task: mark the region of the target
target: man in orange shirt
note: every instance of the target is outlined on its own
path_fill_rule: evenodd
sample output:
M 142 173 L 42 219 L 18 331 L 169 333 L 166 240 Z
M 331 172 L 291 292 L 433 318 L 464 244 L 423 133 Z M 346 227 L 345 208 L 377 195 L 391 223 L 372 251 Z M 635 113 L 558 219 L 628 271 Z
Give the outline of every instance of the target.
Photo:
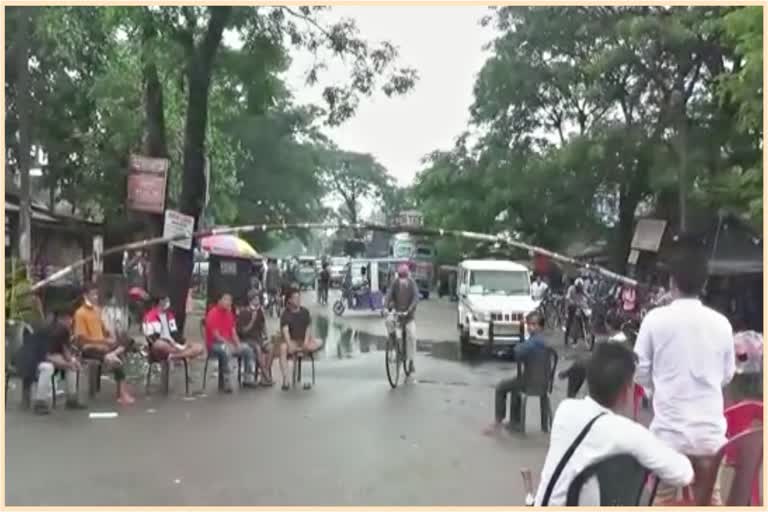
M 88 285 L 85 290 L 83 298 L 83 305 L 75 311 L 74 322 L 74 336 L 84 358 L 100 360 L 105 367 L 112 370 L 116 381 L 117 397 L 117 402 L 123 405 L 130 405 L 135 401 L 128 391 L 125 382 L 125 375 L 121 356 L 125 353 L 126 347 L 118 342 L 105 327 L 102 321 L 101 310 L 99 306 L 99 291 L 95 285 Z
M 232 296 L 228 293 L 223 293 L 217 304 L 210 308 L 205 319 L 206 343 L 208 354 L 216 357 L 219 362 L 220 381 L 221 389 L 226 393 L 232 392 L 229 376 L 230 372 L 230 361 L 232 356 L 242 358 L 245 368 L 243 387 L 250 388 L 258 387 L 255 381 L 255 353 L 252 347 L 246 343 L 241 343 L 236 331 L 236 320 L 232 308 Z

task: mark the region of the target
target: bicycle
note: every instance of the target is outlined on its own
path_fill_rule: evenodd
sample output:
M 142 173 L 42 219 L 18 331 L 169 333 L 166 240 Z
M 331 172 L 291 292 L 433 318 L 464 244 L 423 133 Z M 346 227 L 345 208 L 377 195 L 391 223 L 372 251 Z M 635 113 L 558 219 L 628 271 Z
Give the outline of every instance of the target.
M 545 319 L 547 328 L 551 329 L 555 329 L 559 327 L 563 324 L 564 312 L 563 314 L 564 304 L 563 297 L 557 294 L 547 293 L 539 305 L 539 311 Z
M 387 378 L 390 384 L 393 389 L 397 387 L 400 379 L 400 366 L 402 362 L 403 371 L 406 379 L 410 376 L 409 368 L 406 353 L 407 334 L 406 329 L 407 323 L 406 321 L 407 313 L 400 312 L 396 313 L 401 336 L 398 341 L 396 333 L 394 337 L 388 337 L 385 352 L 385 362 Z
M 577 344 L 579 339 L 583 339 L 589 351 L 593 350 L 595 342 L 595 335 L 591 327 L 591 318 L 592 312 L 590 308 L 578 307 L 577 308 L 573 322 L 577 325 L 572 325 L 572 328 L 569 332 L 573 338 L 575 346 Z M 569 338 L 565 338 L 566 347 L 569 343 Z

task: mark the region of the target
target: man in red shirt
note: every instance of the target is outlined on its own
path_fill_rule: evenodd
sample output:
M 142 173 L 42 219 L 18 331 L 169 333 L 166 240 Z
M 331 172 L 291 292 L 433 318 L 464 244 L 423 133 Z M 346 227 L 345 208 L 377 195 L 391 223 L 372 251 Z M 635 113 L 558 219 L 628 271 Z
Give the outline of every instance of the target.
M 226 393 L 232 393 L 232 387 L 230 381 L 230 361 L 233 356 L 243 359 L 245 368 L 244 387 L 252 388 L 256 387 L 255 378 L 255 355 L 252 347 L 240 341 L 236 331 L 236 323 L 235 316 L 232 310 L 232 296 L 228 293 L 223 293 L 217 304 L 208 311 L 205 321 L 206 339 L 206 344 L 209 357 L 215 356 L 219 362 L 219 370 L 223 384 L 222 390 Z

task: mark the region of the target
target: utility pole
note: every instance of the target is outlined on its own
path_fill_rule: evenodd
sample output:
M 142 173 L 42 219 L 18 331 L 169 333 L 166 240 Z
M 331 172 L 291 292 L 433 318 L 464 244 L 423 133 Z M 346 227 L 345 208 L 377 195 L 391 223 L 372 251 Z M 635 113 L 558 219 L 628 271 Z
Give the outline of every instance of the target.
M 682 94 L 678 91 L 674 91 L 671 98 L 675 109 L 677 120 L 677 140 L 679 163 L 678 180 L 679 222 L 679 229 L 680 233 L 687 233 L 687 203 L 688 181 L 688 172 L 687 167 L 688 163 L 687 132 L 687 120 L 685 103 L 683 99 Z
M 18 233 L 19 256 L 23 265 L 28 266 L 31 262 L 31 202 L 30 179 L 31 155 L 31 123 L 29 79 L 29 70 L 28 66 L 29 58 L 30 31 L 33 27 L 32 18 L 34 7 L 18 7 L 19 22 L 18 26 L 17 53 L 18 74 L 17 105 L 19 120 L 19 156 L 18 160 L 20 176 L 20 207 Z

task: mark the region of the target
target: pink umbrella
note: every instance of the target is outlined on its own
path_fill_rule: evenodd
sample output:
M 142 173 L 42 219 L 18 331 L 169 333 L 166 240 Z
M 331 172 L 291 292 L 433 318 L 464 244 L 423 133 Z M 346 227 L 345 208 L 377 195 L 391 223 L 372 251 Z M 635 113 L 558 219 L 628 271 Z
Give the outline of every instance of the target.
M 250 259 L 260 259 L 261 257 L 249 243 L 234 235 L 212 235 L 201 240 L 201 249 L 214 255 Z

